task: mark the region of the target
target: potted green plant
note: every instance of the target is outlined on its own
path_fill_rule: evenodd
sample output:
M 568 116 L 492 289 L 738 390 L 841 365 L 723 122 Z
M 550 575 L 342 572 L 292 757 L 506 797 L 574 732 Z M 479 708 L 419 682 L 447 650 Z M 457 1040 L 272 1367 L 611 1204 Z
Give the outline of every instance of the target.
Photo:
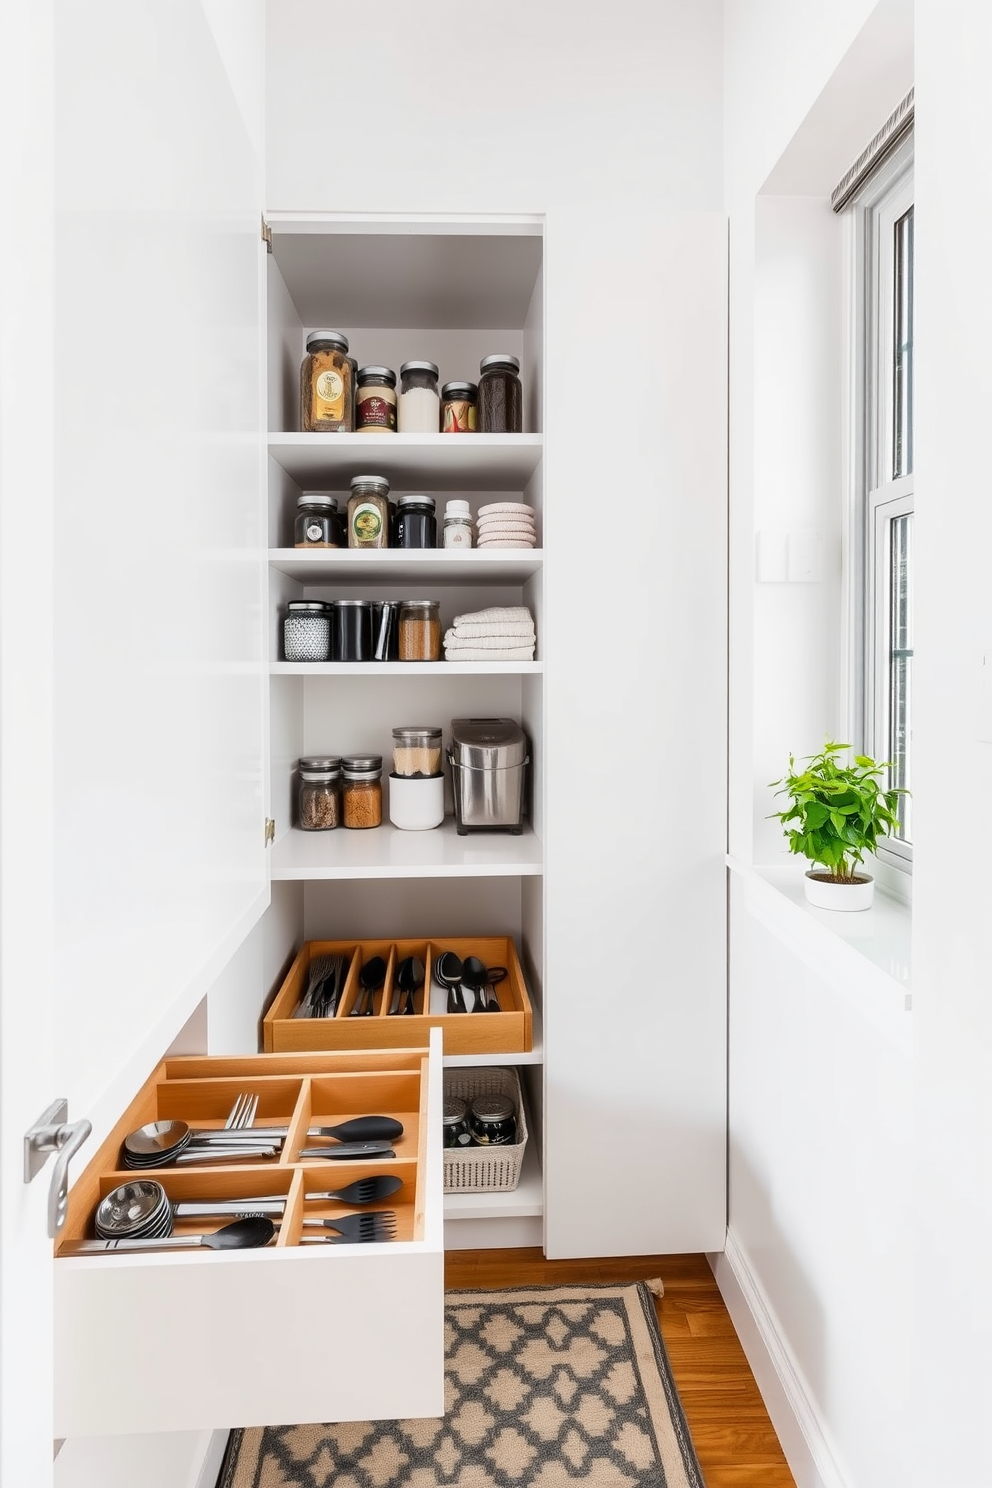
M 842 758 L 853 746 L 827 740 L 821 752 L 802 761 L 805 767 L 797 770 L 795 757 L 790 754 L 788 773 L 780 780 L 770 783 L 789 799 L 788 807 L 772 815 L 782 823 L 791 851 L 820 866 L 805 873 L 806 900 L 821 908 L 856 911 L 871 908 L 874 886 L 873 876 L 859 871 L 865 852 L 874 852 L 878 842 L 900 824 L 895 813 L 902 788 L 884 788 L 884 775 L 890 763 L 877 763 L 866 755 L 855 755 L 852 763 Z

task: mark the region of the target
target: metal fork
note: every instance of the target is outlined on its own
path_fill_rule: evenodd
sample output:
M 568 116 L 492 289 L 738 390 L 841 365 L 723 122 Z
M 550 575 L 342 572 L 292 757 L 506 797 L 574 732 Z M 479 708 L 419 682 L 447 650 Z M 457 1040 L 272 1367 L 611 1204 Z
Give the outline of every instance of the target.
M 304 1218 L 303 1226 L 335 1231 L 343 1241 L 354 1243 L 367 1243 L 393 1240 L 396 1232 L 396 1215 L 394 1211 L 375 1211 L 338 1216 L 332 1219 Z M 302 1235 L 301 1242 L 328 1241 L 332 1237 Z
M 237 1098 L 225 1123 L 225 1130 L 241 1130 L 251 1127 L 254 1121 L 259 1102 L 259 1096 L 242 1093 Z

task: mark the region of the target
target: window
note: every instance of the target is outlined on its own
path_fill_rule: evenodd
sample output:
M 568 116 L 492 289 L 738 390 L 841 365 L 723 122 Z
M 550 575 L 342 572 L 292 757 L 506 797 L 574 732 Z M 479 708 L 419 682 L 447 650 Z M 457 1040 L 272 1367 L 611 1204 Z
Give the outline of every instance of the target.
M 866 754 L 891 762 L 890 785 L 911 788 L 912 732 L 914 440 L 913 298 L 914 256 L 913 141 L 909 134 L 853 201 L 855 254 L 855 357 L 854 544 L 859 589 L 854 702 L 855 731 Z M 878 856 L 908 870 L 912 859 L 912 798 L 902 797 L 900 807 L 901 828 L 880 850 Z

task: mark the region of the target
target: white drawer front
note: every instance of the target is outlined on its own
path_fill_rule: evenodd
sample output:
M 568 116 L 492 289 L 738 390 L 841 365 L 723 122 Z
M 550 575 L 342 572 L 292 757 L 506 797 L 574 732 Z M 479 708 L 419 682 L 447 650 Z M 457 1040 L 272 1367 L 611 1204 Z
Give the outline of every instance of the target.
M 60 1258 L 55 1264 L 55 1436 L 106 1435 L 324 1421 L 443 1415 L 443 1220 L 440 1051 L 432 1046 L 429 1077 L 424 1239 L 383 1244 L 292 1247 L 235 1253 L 188 1252 Z

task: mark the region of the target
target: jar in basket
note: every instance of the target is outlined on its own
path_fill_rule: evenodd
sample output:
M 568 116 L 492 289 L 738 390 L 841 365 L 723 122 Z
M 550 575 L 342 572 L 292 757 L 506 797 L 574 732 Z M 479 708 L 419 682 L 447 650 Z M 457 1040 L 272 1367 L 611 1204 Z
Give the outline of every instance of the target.
M 443 1144 L 445 1148 L 459 1148 L 471 1145 L 473 1140 L 468 1121 L 466 1101 L 455 1096 L 444 1099 L 443 1110 Z
M 469 1125 L 475 1145 L 514 1145 L 517 1137 L 514 1103 L 508 1096 L 494 1093 L 476 1095 L 472 1100 L 469 1109 Z

